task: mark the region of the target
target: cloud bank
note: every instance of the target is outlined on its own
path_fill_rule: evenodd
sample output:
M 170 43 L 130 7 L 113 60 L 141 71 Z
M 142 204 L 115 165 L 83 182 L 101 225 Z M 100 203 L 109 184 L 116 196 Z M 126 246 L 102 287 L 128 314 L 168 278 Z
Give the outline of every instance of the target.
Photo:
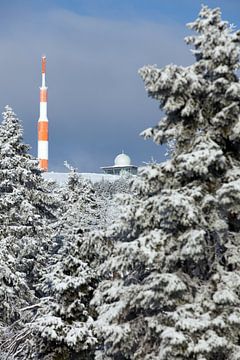
M 161 67 L 169 63 L 184 65 L 191 63 L 193 58 L 183 40 L 187 32 L 184 26 L 139 20 L 130 21 L 114 20 L 85 16 L 59 8 L 50 8 L 40 12 L 28 7 L 15 7 L 14 10 L 5 9 L 6 13 L 1 15 L 0 36 L 1 47 L 0 66 L 0 105 L 2 109 L 7 104 L 11 105 L 17 114 L 23 121 L 25 140 L 32 148 L 31 152 L 36 155 L 37 135 L 37 123 L 39 112 L 39 88 L 41 79 L 40 64 L 42 54 L 47 54 L 47 84 L 49 88 L 49 109 L 48 113 L 50 132 L 50 170 L 63 170 L 63 161 L 67 160 L 81 171 L 99 171 L 100 166 L 112 164 L 115 156 L 123 150 L 131 156 L 133 162 L 138 165 L 149 161 L 153 158 L 160 162 L 163 158 L 164 149 L 140 138 L 139 133 L 145 128 L 155 124 L 161 117 L 157 102 L 148 99 L 142 82 L 136 71 L 145 64 L 157 64 Z

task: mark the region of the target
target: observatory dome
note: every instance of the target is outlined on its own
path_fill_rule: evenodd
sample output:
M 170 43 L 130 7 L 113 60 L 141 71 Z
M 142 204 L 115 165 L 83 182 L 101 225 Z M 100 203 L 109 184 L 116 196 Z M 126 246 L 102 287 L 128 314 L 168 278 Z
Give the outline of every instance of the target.
M 129 156 L 123 153 L 118 155 L 117 155 L 114 161 L 114 165 L 117 166 L 121 167 L 122 166 L 130 166 L 131 164 L 131 160 Z

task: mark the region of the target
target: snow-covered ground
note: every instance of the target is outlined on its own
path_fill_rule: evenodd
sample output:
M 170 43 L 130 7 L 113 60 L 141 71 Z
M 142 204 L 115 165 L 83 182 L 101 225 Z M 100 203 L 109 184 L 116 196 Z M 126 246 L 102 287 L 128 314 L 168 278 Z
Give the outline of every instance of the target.
M 101 173 L 80 173 L 81 176 L 89 180 L 93 183 L 99 182 L 103 180 L 112 182 L 120 178 L 119 177 L 118 175 L 105 174 Z M 52 180 L 57 182 L 60 185 L 64 185 L 62 184 L 66 183 L 68 177 L 68 173 L 62 173 L 50 172 L 46 172 L 48 173 L 43 173 L 43 177 L 48 180 Z

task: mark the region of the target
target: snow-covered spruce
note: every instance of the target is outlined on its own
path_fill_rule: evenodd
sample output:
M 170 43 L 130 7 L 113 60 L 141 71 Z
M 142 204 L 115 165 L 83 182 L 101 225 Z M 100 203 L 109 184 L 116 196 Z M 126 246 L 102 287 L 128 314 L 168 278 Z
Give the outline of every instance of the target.
M 90 306 L 90 302 L 93 292 L 97 285 L 98 279 L 97 273 L 85 262 L 81 260 L 83 256 L 81 247 L 83 240 L 80 235 L 72 235 L 71 241 L 65 243 L 60 252 L 58 261 L 48 269 L 48 275 L 46 275 L 41 286 L 44 293 L 49 295 L 42 299 L 40 308 L 37 314 L 36 319 L 30 326 L 32 336 L 30 342 L 30 354 L 29 358 L 40 359 L 44 358 L 55 360 L 71 360 L 75 355 L 77 359 L 87 360 L 93 359 L 94 351 L 98 341 L 97 339 L 94 321 L 96 317 L 96 313 L 94 307 Z
M 94 350 L 98 342 L 95 333 L 94 322 L 96 315 L 95 308 L 90 306 L 93 290 L 97 287 L 98 278 L 97 274 L 90 266 L 88 256 L 88 246 L 84 244 L 88 240 L 86 237 L 89 231 L 98 225 L 99 217 L 98 203 L 92 185 L 88 180 L 84 179 L 71 167 L 67 165 L 70 170 L 67 185 L 59 190 L 59 194 L 62 198 L 63 205 L 62 214 L 54 225 L 53 241 L 55 245 L 55 250 L 45 269 L 45 273 L 39 286 L 39 291 L 43 294 L 34 321 L 26 326 L 31 332 L 28 348 L 29 353 L 26 358 L 46 359 L 72 359 L 73 355 L 80 359 L 93 359 Z
M 121 195 L 130 193 L 130 184 L 132 179 L 132 175 L 126 174 L 118 179 L 112 182 L 105 180 L 103 180 L 94 184 L 94 188 L 98 199 L 101 211 L 100 221 L 99 224 L 99 228 L 104 229 L 113 224 L 116 220 L 121 214 L 123 210 L 121 204 Z
M 11 108 L 7 106 L 3 114 L 3 121 L 0 126 L 0 304 L 0 317 L 3 347 L 5 343 L 4 338 L 15 334 L 16 328 L 20 329 L 24 320 L 20 309 L 28 306 L 37 301 L 33 288 L 35 282 L 41 275 L 42 269 L 46 264 L 47 254 L 49 246 L 49 225 L 53 220 L 56 207 L 56 202 L 50 191 L 49 185 L 44 181 L 38 168 L 38 162 L 28 152 L 29 147 L 23 143 L 22 135 L 23 131 L 20 122 Z
M 166 116 L 154 127 L 146 130 L 143 135 L 161 145 L 175 139 L 174 150 L 171 159 L 159 165 L 153 164 L 144 168 L 135 182 L 136 197 L 130 202 L 126 199 L 127 208 L 121 226 L 117 225 L 113 238 L 118 238 L 111 258 L 105 261 L 102 271 L 106 278 L 97 289 L 93 303 L 98 306 L 99 316 L 98 323 L 105 338 L 104 347 L 98 354 L 97 359 L 134 360 L 215 360 L 240 359 L 240 216 L 240 83 L 236 72 L 239 67 L 240 32 L 232 29 L 228 22 L 222 21 L 220 10 L 204 6 L 195 22 L 187 25 L 198 34 L 185 40 L 194 47 L 195 63 L 187 67 L 169 65 L 162 69 L 152 66 L 145 66 L 139 71 L 149 95 L 157 100 Z
M 52 243 L 54 244 L 53 249 L 53 253 L 56 254 L 63 245 L 66 247 L 66 243 L 72 240 L 72 236 L 83 234 L 92 230 L 99 228 L 102 221 L 102 204 L 98 194 L 96 192 L 93 185 L 89 180 L 84 178 L 76 172 L 76 170 L 66 162 L 64 163 L 70 171 L 68 175 L 68 179 L 65 185 L 60 187 L 56 187 L 55 192 L 57 196 L 61 199 L 61 212 L 58 216 L 58 220 L 53 225 L 53 230 Z
M 100 203 L 96 194 L 93 184 L 87 179 L 78 174 L 75 169 L 70 166 L 70 172 L 68 176 L 68 181 L 66 185 L 62 190 L 62 196 L 65 203 L 66 211 L 65 216 L 67 219 L 68 227 L 74 228 L 78 233 L 93 230 L 97 228 L 99 224 L 101 215 L 100 207 Z

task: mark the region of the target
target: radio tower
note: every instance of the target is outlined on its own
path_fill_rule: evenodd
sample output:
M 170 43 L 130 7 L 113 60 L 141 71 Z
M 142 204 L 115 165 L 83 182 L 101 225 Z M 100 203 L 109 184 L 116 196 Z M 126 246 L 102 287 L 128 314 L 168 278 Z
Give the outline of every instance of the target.
M 44 55 L 42 58 L 42 85 L 40 88 L 40 116 L 38 122 L 38 152 L 39 166 L 42 171 L 48 171 L 48 130 L 47 107 L 47 98 L 46 75 L 46 58 Z

